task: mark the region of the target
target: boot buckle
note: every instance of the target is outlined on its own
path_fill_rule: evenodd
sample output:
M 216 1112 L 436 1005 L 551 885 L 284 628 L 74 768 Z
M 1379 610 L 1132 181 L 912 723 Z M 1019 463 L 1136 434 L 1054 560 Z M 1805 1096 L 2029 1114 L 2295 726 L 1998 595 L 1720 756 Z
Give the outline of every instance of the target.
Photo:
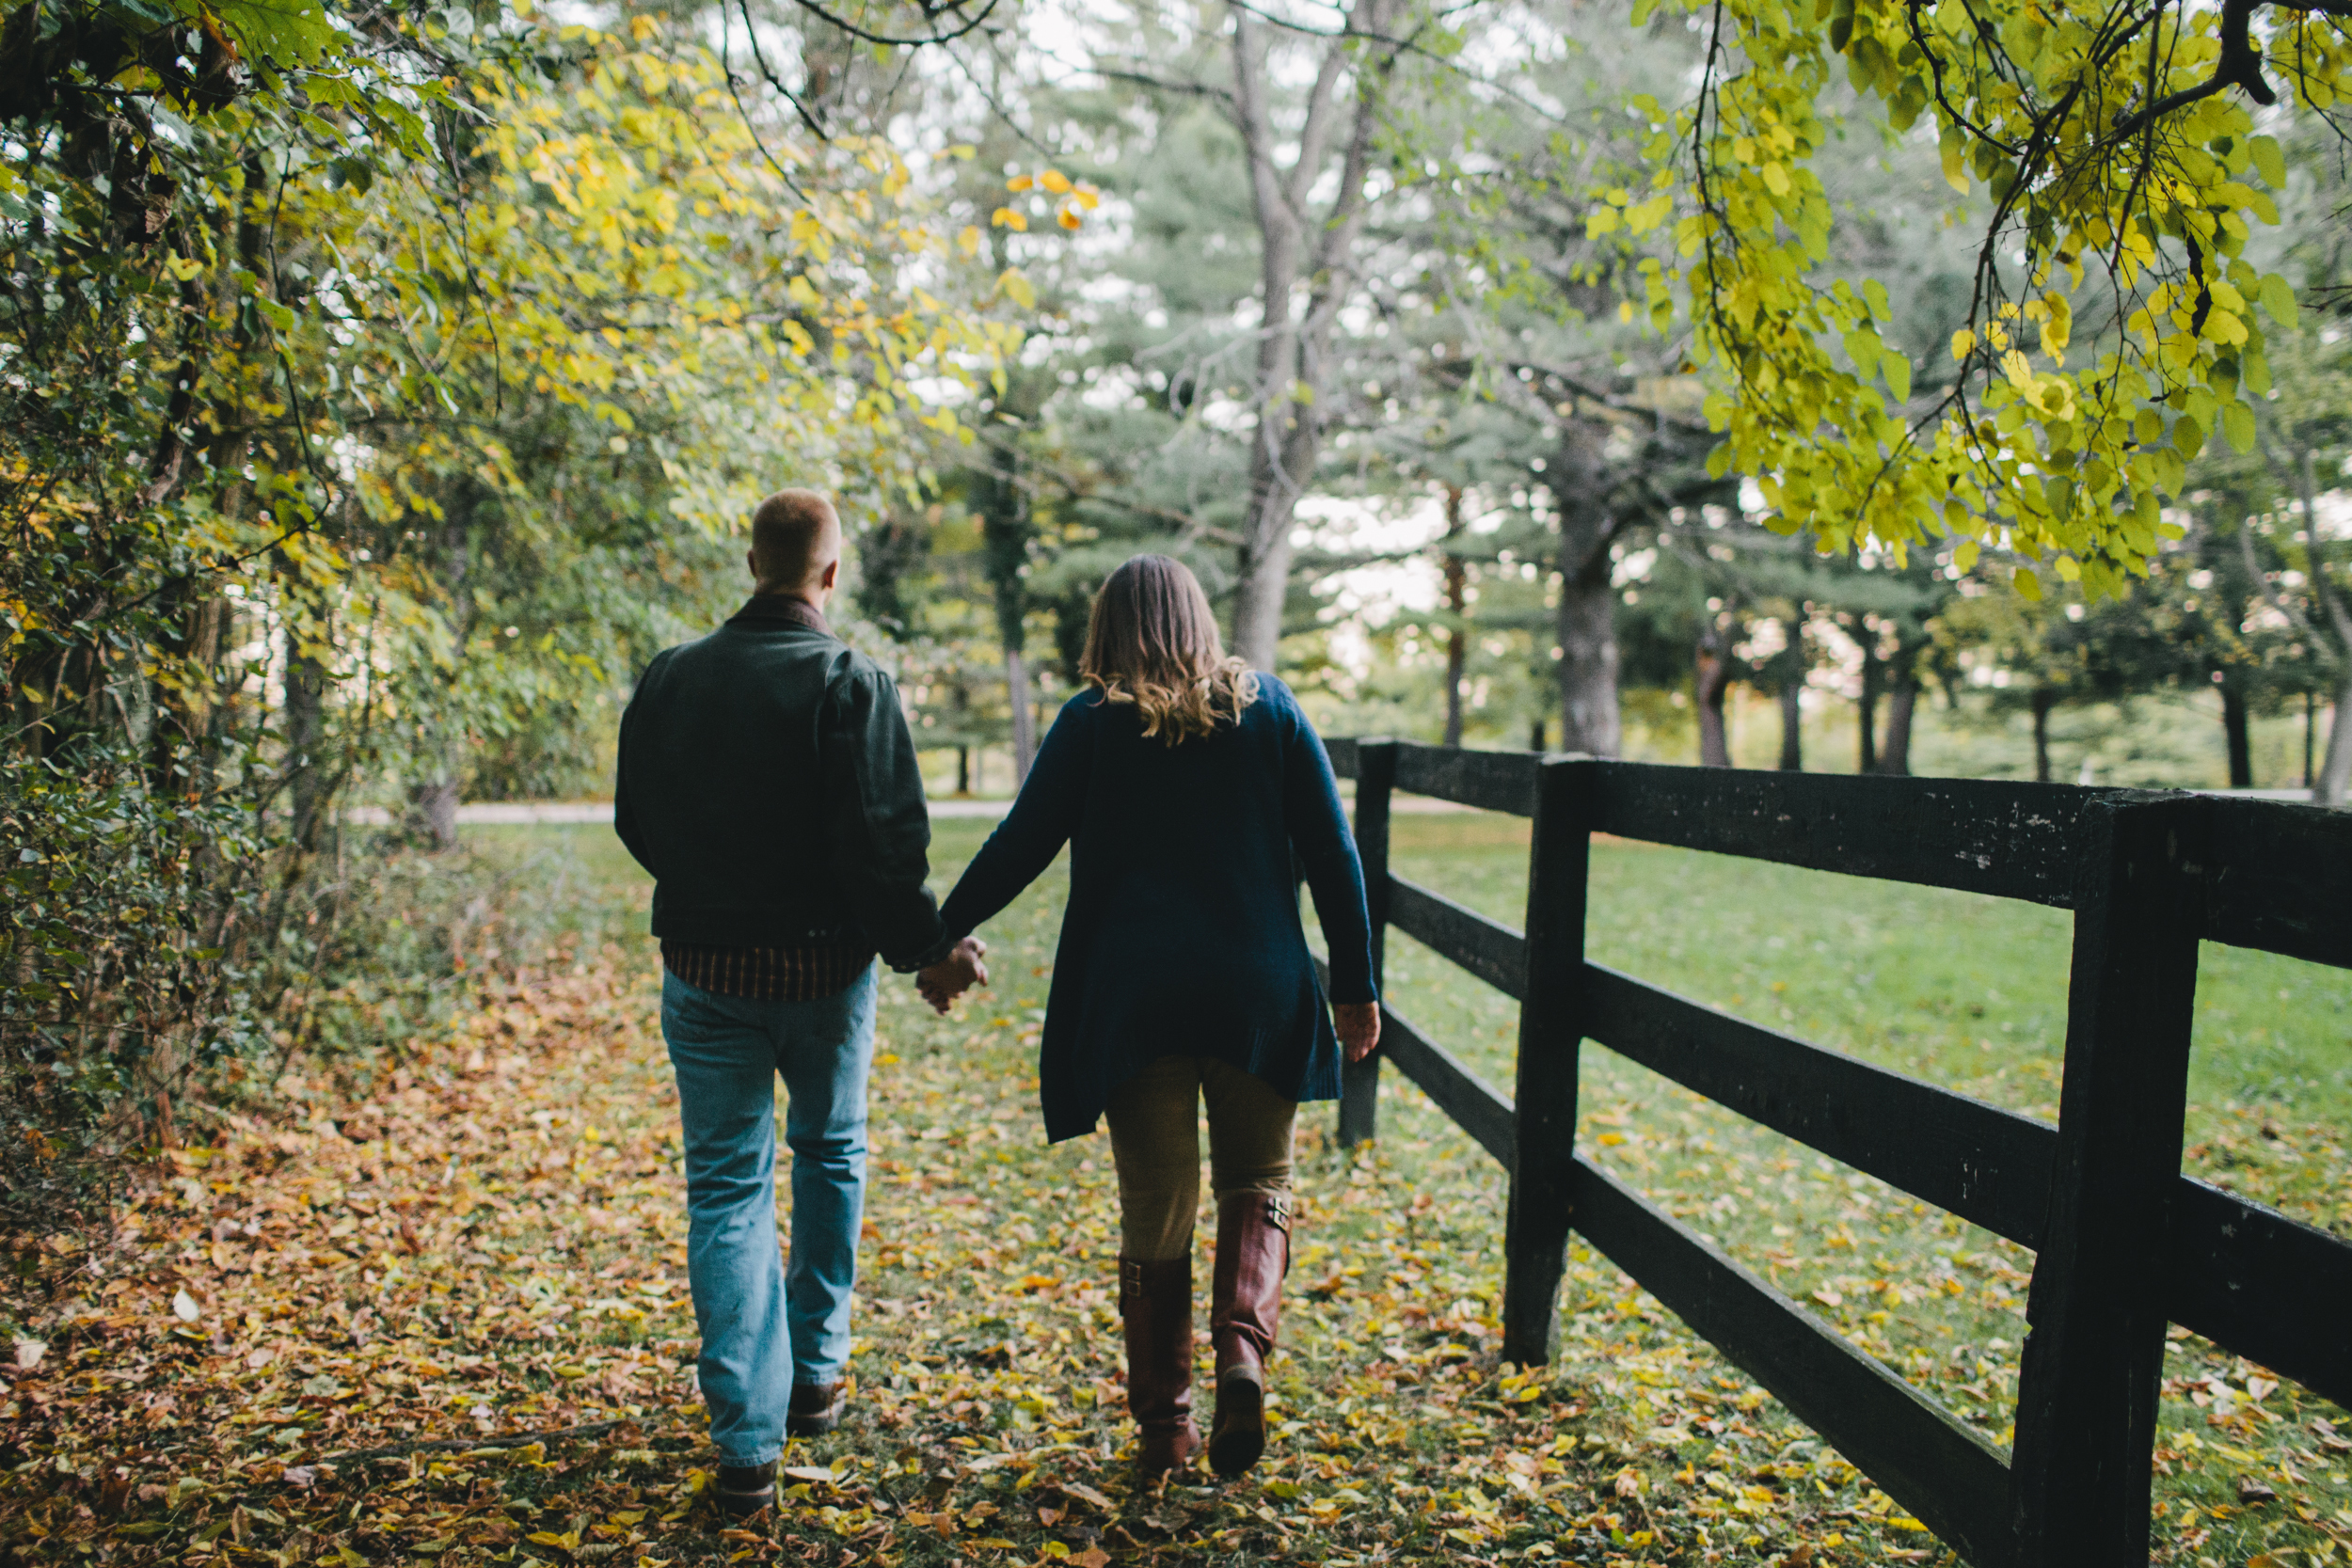
M 1287 1235 L 1291 1230 L 1292 1204 L 1290 1193 L 1284 1191 L 1267 1192 L 1265 1210 L 1267 1221 L 1272 1227 Z

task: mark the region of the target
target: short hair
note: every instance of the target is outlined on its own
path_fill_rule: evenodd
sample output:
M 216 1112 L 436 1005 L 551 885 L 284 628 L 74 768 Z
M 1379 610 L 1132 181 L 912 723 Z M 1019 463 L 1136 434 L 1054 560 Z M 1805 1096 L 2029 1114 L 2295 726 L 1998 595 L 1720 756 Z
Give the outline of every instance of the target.
M 752 522 L 752 552 L 755 574 L 762 588 L 791 589 L 808 585 L 840 551 L 841 527 L 834 506 L 822 494 L 805 488 L 787 488 L 768 496 L 755 510 Z

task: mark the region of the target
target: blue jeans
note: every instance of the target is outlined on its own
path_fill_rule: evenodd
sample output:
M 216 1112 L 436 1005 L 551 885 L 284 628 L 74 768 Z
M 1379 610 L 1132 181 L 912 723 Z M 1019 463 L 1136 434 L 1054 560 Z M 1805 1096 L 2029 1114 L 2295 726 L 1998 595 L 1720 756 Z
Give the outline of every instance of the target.
M 699 1379 L 720 1460 L 729 1465 L 770 1465 L 779 1455 L 792 1386 L 838 1380 L 850 1354 L 850 1317 L 866 1168 L 866 1086 L 873 1051 L 877 979 L 871 967 L 856 983 L 834 996 L 812 1002 L 762 1002 L 713 994 L 664 974 L 661 1022 L 678 1086 L 688 1188 L 690 1282 L 700 1338 Z M 780 1071 L 788 1094 L 784 1137 L 791 1152 L 792 1224 L 789 1266 L 781 1266 L 776 1224 L 774 1084 Z

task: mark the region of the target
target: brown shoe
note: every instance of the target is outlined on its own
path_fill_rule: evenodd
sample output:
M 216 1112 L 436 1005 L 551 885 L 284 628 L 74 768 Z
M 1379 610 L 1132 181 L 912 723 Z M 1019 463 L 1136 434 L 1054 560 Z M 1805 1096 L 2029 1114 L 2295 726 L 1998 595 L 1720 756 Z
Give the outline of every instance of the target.
M 723 1516 L 731 1521 L 740 1522 L 772 1507 L 775 1500 L 773 1463 L 765 1467 L 740 1467 L 723 1465 L 719 1468 L 712 1499 Z
M 1136 1468 L 1144 1477 L 1153 1477 L 1186 1465 L 1200 1445 L 1191 1415 L 1191 1382 L 1193 1345 L 1190 1254 L 1184 1256 L 1157 1262 L 1120 1257 L 1120 1313 L 1123 1321 L 1130 1411 L 1141 1431 Z
M 1220 1200 L 1210 1329 L 1216 1370 L 1216 1403 L 1209 1451 L 1211 1466 L 1222 1477 L 1239 1476 L 1256 1464 L 1265 1446 L 1264 1401 L 1265 1365 L 1273 1351 L 1279 1319 L 1280 1289 L 1289 1262 L 1290 1196 L 1287 1191 L 1231 1193 Z
M 837 1427 L 846 1409 L 849 1385 L 845 1379 L 824 1384 L 796 1384 L 792 1390 L 786 1426 L 787 1435 L 803 1437 L 819 1435 L 832 1432 Z

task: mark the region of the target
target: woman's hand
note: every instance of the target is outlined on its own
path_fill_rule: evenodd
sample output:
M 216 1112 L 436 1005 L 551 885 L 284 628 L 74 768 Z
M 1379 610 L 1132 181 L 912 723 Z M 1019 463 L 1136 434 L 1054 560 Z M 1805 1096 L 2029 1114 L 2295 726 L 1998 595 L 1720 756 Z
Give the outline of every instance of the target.
M 945 1015 L 958 997 L 973 985 L 987 983 L 988 972 L 981 959 L 987 944 L 976 937 L 968 936 L 961 940 L 946 959 L 916 972 L 918 991 L 938 1014 Z
M 1380 1034 L 1379 1009 L 1376 1003 L 1360 1004 L 1333 1004 L 1332 1008 L 1335 1028 L 1343 1049 L 1345 1062 L 1352 1065 L 1359 1063 L 1371 1053 L 1377 1045 Z

